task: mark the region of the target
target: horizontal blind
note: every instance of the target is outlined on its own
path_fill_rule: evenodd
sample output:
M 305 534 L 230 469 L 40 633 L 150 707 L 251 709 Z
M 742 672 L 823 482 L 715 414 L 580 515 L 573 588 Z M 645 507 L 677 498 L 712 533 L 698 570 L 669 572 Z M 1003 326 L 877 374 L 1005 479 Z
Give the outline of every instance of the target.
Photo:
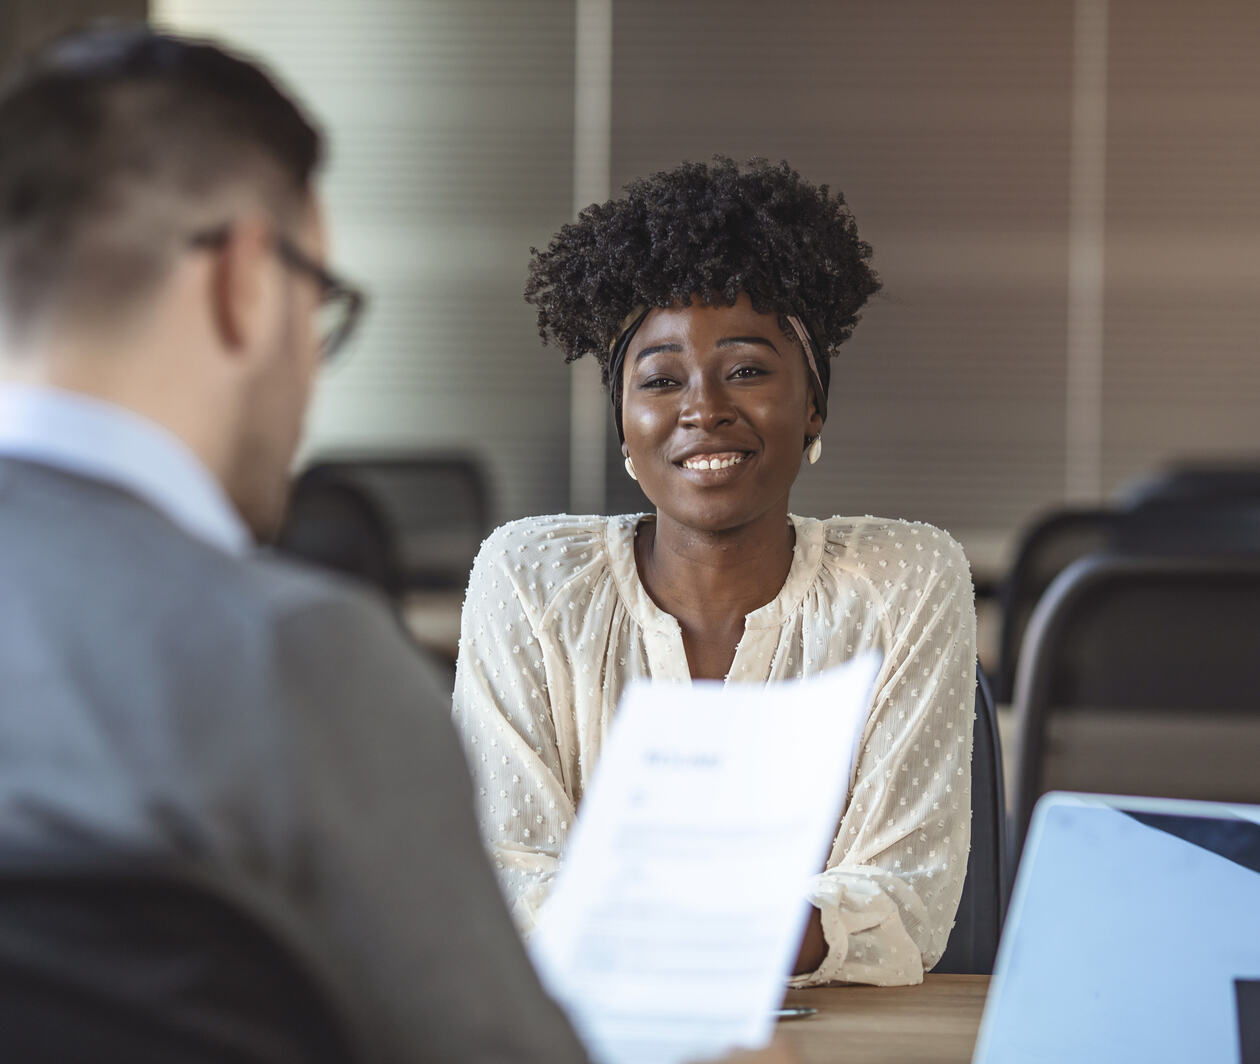
M 288 0 L 156 0 L 154 19 L 184 30 L 212 33 L 264 57 L 310 106 L 332 137 L 332 158 L 323 186 L 332 219 L 333 263 L 367 287 L 373 303 L 351 353 L 321 381 L 311 414 L 306 454 L 405 448 L 473 451 L 486 462 L 496 494 L 495 518 L 565 508 L 568 466 L 568 375 L 561 356 L 540 350 L 532 315 L 521 296 L 530 245 L 541 244 L 570 214 L 572 204 L 573 0 L 359 0 L 355 3 L 314 5 Z
M 635 0 L 614 9 L 613 183 L 716 153 L 786 159 L 806 177 L 844 191 L 885 286 L 834 364 L 823 460 L 801 474 L 792 499 L 796 511 L 810 514 L 871 513 L 933 521 L 960 536 L 973 554 L 994 559 L 1027 514 L 1062 493 L 1067 193 L 1072 4 L 1013 5 L 995 0 L 875 4 L 740 0 L 680 5 L 663 0 Z
M 836 363 L 823 463 L 802 472 L 792 504 L 801 513 L 869 512 L 931 520 L 958 534 L 981 569 L 996 570 L 1020 526 L 1064 497 L 1069 189 L 1075 0 L 1014 5 L 995 0 L 856 2 L 721 0 L 619 0 L 613 4 L 612 184 L 714 153 L 789 159 L 806 177 L 844 190 L 885 284 Z M 329 124 L 335 147 L 327 182 L 338 265 L 369 283 L 375 302 L 356 351 L 321 387 L 312 418 L 312 449 L 398 445 L 474 449 L 488 460 L 499 491 L 499 516 L 563 509 L 567 503 L 569 374 L 556 353 L 540 348 L 520 291 L 529 253 L 571 215 L 574 15 L 573 0 L 371 0 L 310 10 L 289 0 L 158 0 L 157 17 L 224 35 L 271 58 Z M 1101 469 L 1104 490 L 1179 455 L 1256 453 L 1260 368 L 1256 350 L 1260 264 L 1260 7 L 1223 0 L 1109 0 Z M 610 446 L 608 510 L 645 506 Z
M 1178 458 L 1247 457 L 1260 462 L 1260 5 L 1214 0 L 1187 5 L 1173 0 L 1111 0 L 1108 171 L 1103 457 L 1104 484 L 1113 489 L 1157 464 Z

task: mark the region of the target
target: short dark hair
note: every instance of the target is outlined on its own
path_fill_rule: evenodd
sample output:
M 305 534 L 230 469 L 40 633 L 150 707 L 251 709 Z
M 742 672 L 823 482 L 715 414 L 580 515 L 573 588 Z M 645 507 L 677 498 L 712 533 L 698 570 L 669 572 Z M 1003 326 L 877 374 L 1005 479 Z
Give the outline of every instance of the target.
M 182 39 L 135 24 L 99 24 L 60 37 L 22 61 L 0 88 L 0 315 L 11 332 L 19 332 L 51 308 L 72 313 L 120 306 L 142 295 L 159 279 L 191 227 L 225 221 L 201 216 L 214 207 L 214 194 L 242 184 L 256 193 L 285 222 L 308 201 L 311 181 L 322 155 L 322 135 L 297 104 L 260 66 L 207 41 Z
M 628 183 L 622 197 L 588 207 L 559 231 L 545 251 L 533 250 L 524 298 L 536 307 L 540 336 L 564 349 L 567 362 L 589 353 L 600 363 L 604 381 L 608 385 L 610 346 L 639 308 L 666 307 L 698 298 L 709 305 L 732 305 L 743 291 L 758 312 L 779 314 L 786 332 L 788 314 L 804 318 L 824 356 L 832 356 L 857 323 L 860 309 L 881 284 L 869 264 L 871 247 L 857 237 L 855 221 L 841 194 L 806 181 L 786 163 L 754 159 L 741 166 L 728 157 L 716 156 L 711 163 L 689 163 Z M 818 366 L 826 387 L 827 357 Z

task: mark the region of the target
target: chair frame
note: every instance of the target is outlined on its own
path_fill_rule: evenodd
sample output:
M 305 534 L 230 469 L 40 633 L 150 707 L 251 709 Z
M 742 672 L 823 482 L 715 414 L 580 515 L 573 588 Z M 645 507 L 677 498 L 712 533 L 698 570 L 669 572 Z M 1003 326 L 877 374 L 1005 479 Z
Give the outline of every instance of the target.
M 1080 601 L 1108 584 L 1125 583 L 1144 577 L 1183 579 L 1189 582 L 1243 575 L 1260 579 L 1260 558 L 1231 556 L 1209 557 L 1169 557 L 1098 554 L 1075 561 L 1055 579 L 1035 610 L 1027 628 L 1019 660 L 1014 693 L 1015 771 L 1010 848 L 1013 861 L 1017 863 L 1041 787 L 1047 723 L 1051 710 L 1050 681 L 1063 634 L 1075 620 L 1075 608 Z
M 1021 607 L 1031 603 L 1025 592 L 1033 563 L 1044 544 L 1068 531 L 1092 531 L 1109 532 L 1120 516 L 1120 511 L 1112 507 L 1058 509 L 1042 516 L 1022 536 L 1015 559 L 1007 576 L 1001 584 L 998 597 L 1001 611 L 997 670 L 994 679 L 994 693 L 999 704 L 1010 702 L 1013 697 L 1018 658 L 1028 625 L 1020 625 Z
M 372 510 L 389 538 L 390 594 L 396 594 L 415 590 L 462 589 L 467 573 L 452 574 L 415 568 L 410 565 L 403 548 L 408 530 L 399 526 L 368 482 L 374 471 L 406 471 L 421 467 L 429 471 L 459 473 L 475 489 L 472 493 L 474 505 L 469 517 L 480 542 L 492 528 L 492 491 L 485 464 L 473 453 L 460 451 L 422 451 L 413 452 L 388 451 L 377 453 L 365 452 L 329 453 L 315 457 L 301 472 L 297 482 L 311 489 L 332 485 L 353 490 Z
M 957 916 L 944 953 L 933 970 L 938 972 L 962 974 L 991 974 L 1006 910 L 1010 887 L 1006 840 L 1008 831 L 1001 745 L 994 702 L 987 677 L 977 663 L 977 683 L 975 701 L 975 728 L 972 751 L 972 842 Z M 991 756 L 989 771 L 976 772 L 976 754 L 986 748 Z M 992 820 L 977 833 L 977 818 L 982 815 Z M 992 846 L 976 846 L 977 837 L 992 840 Z M 977 784 L 988 784 L 991 794 L 985 795 Z

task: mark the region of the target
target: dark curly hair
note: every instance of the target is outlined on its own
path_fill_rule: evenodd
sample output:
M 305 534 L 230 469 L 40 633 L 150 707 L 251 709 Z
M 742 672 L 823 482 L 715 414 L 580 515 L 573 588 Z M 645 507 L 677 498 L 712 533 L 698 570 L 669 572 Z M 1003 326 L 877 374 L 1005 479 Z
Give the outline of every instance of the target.
M 827 377 L 826 361 L 850 335 L 866 300 L 881 287 L 870 265 L 871 247 L 858 238 L 854 219 L 841 194 L 808 183 L 787 163 L 753 159 L 742 167 L 728 157 L 715 156 L 711 163 L 689 163 L 628 183 L 622 197 L 585 208 L 574 223 L 564 225 L 544 252 L 533 247 L 524 299 L 536 307 L 540 337 L 565 349 L 567 362 L 590 353 L 600 364 L 605 385 L 609 385 L 610 349 L 637 310 L 699 300 L 708 305 L 732 305 L 743 291 L 760 313 L 777 313 L 788 336 L 787 315 L 799 315 L 807 324 L 821 356 L 819 370 Z

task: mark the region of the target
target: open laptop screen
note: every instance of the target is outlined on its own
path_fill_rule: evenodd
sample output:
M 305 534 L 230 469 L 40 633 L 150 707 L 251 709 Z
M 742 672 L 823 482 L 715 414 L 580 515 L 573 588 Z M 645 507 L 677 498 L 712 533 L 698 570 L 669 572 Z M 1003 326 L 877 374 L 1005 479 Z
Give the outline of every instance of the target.
M 1012 1061 L 1155 1061 L 1239 1062 L 1249 1026 L 1250 987 L 1260 976 L 1260 807 L 1089 795 L 1050 794 L 1038 805 L 1014 891 L 974 1059 L 982 1064 Z

